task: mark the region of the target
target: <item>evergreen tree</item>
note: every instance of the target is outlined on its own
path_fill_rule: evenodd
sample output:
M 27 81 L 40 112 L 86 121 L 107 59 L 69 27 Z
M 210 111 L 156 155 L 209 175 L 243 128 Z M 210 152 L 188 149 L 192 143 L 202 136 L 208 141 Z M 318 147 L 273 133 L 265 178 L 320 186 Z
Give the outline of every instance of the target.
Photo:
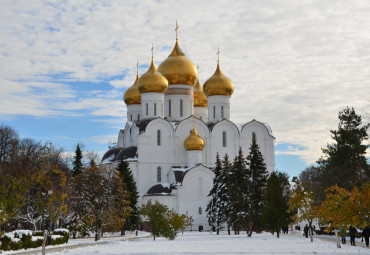
M 83 157 L 81 149 L 79 144 L 77 144 L 77 147 L 76 147 L 74 159 L 72 163 L 73 167 L 72 169 L 72 173 L 73 177 L 75 177 L 82 173 L 83 166 L 82 159 Z
M 255 137 L 253 137 L 249 155 L 247 156 L 247 160 L 248 172 L 251 177 L 251 180 L 249 188 L 249 236 L 253 235 L 252 234 L 252 229 L 260 230 L 260 224 L 259 219 L 261 215 L 262 209 L 262 199 L 264 190 L 265 190 L 268 173 L 267 168 L 264 162 L 263 156 L 259 149 L 259 146 L 256 141 Z
M 241 227 L 247 228 L 249 220 L 249 214 L 248 216 L 249 206 L 249 199 L 248 188 L 250 185 L 250 177 L 248 174 L 247 165 L 241 149 L 240 147 L 238 154 L 235 158 L 232 166 L 232 170 L 230 174 L 230 181 L 228 187 L 230 196 L 231 208 L 230 219 L 234 228 L 235 233 L 239 233 Z
M 118 171 L 123 183 L 125 183 L 128 193 L 129 191 L 129 196 L 130 206 L 132 210 L 130 215 L 125 221 L 122 230 L 121 234 L 124 235 L 126 230 L 130 230 L 131 231 L 136 230 L 138 226 L 140 221 L 138 209 L 138 198 L 139 196 L 137 190 L 136 183 L 128 163 L 124 158 L 122 158 L 116 169 Z
M 263 226 L 267 229 L 271 231 L 272 233 L 277 232 L 277 236 L 279 239 L 280 228 L 287 226 L 292 222 L 291 218 L 292 214 L 288 212 L 288 204 L 290 193 L 290 186 L 289 182 L 288 177 L 285 173 L 277 172 L 273 172 L 269 176 L 263 198 L 263 203 L 262 214 L 260 219 Z
M 215 176 L 213 180 L 213 186 L 208 196 L 212 197 L 206 208 L 207 213 L 208 221 L 210 225 L 215 227 L 218 235 L 223 223 L 226 222 L 228 213 L 229 203 L 228 205 L 229 199 L 227 185 L 227 175 L 226 173 L 227 169 L 222 168 L 222 163 L 219 157 L 219 155 L 217 152 L 216 159 L 216 166 L 214 169 Z M 228 161 L 227 155 L 225 155 L 225 161 Z
M 341 111 L 340 111 L 338 116 L 339 120 L 338 130 L 332 130 L 330 131 L 335 142 L 326 146 L 328 147 L 323 149 L 325 157 L 319 161 L 320 165 L 324 168 L 323 174 L 321 178 L 324 189 L 336 184 L 340 187 L 350 190 L 356 186 L 360 188 L 362 184 L 370 179 L 370 171 L 367 164 L 366 157 L 366 149 L 370 146 L 362 144 L 368 137 L 367 131 L 369 124 L 362 126 L 362 119 L 360 115 L 357 115 L 354 109 L 348 107 Z

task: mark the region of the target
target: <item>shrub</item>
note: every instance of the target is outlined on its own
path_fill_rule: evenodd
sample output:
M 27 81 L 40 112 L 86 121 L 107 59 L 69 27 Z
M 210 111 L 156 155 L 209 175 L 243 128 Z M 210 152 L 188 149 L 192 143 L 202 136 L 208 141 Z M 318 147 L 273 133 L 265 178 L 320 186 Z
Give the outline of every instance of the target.
M 4 237 L 0 238 L 1 243 L 0 248 L 0 250 L 6 251 L 10 250 L 9 246 L 10 246 L 11 239 L 7 236 L 2 236 Z
M 30 235 L 23 235 L 21 239 L 22 247 L 23 248 L 25 249 L 32 248 L 32 236 Z
M 11 250 L 17 250 L 22 248 L 22 243 L 20 242 L 11 241 L 9 244 L 10 251 Z

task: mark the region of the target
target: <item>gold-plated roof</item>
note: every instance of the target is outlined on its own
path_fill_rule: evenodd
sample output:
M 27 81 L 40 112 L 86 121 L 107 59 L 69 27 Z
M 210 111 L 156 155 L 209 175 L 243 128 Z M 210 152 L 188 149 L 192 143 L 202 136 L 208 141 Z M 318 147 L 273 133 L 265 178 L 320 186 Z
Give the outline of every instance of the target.
M 230 96 L 233 94 L 234 88 L 232 81 L 223 74 L 220 69 L 219 63 L 218 61 L 216 70 L 214 74 L 204 83 L 203 88 L 204 93 L 208 96 L 217 95 L 225 95 Z
M 147 93 L 151 92 L 164 93 L 167 91 L 168 87 L 168 82 L 166 78 L 159 72 L 158 72 L 156 67 L 155 67 L 153 58 L 152 56 L 152 60 L 151 65 L 147 72 L 142 75 L 138 80 L 138 90 L 142 93 Z
M 161 63 L 158 68 L 158 71 L 164 75 L 168 81 L 169 84 L 183 84 L 187 85 L 194 86 L 198 78 L 198 73 L 196 68 L 192 61 L 187 58 L 180 48 L 176 38 L 176 43 L 171 53 L 166 60 Z
M 199 78 L 194 88 L 194 95 L 193 93 L 194 101 L 194 107 L 206 107 L 208 106 L 208 102 L 207 98 L 199 81 Z
M 205 143 L 203 139 L 198 135 L 194 125 L 193 124 L 193 129 L 191 133 L 187 139 L 185 139 L 184 144 L 185 149 L 188 151 L 194 150 L 198 150 L 202 151 L 205 145 Z
M 128 105 L 137 104 L 141 104 L 141 95 L 138 89 L 137 82 L 138 84 L 139 75 L 138 71 L 137 73 L 136 80 L 132 86 L 126 90 L 123 96 L 123 99 L 127 106 Z

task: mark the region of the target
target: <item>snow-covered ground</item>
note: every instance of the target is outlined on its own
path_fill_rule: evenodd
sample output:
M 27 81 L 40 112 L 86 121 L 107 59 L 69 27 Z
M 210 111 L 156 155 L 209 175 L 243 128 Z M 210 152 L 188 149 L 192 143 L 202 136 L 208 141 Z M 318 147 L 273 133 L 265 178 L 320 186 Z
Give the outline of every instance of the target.
M 144 255 L 147 254 L 285 254 L 370 254 L 370 249 L 364 247 L 344 245 L 340 249 L 336 248 L 336 243 L 330 240 L 326 241 L 315 238 L 313 244 L 309 240 L 297 234 L 282 235 L 279 239 L 269 233 L 255 234 L 251 237 L 247 237 L 245 234 L 228 236 L 225 232 L 217 236 L 215 233 L 202 232 L 204 233 L 194 232 L 188 232 L 183 235 L 180 234 L 176 239 L 172 241 L 162 238 L 158 238 L 154 242 L 152 238 L 142 238 L 132 241 L 120 241 L 116 239 L 110 239 L 107 243 L 84 247 L 71 249 L 67 249 L 56 252 L 49 252 L 46 254 L 61 255 L 67 254 L 78 255 L 103 254 L 109 255 L 136 254 Z

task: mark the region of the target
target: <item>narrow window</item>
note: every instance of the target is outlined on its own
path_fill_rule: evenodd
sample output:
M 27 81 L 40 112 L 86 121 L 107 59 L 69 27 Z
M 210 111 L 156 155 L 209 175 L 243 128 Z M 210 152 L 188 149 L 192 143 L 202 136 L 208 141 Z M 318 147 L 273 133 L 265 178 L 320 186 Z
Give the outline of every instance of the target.
M 157 167 L 157 182 L 161 182 L 161 167 Z
M 214 105 L 213 110 L 213 117 L 215 120 L 216 116 L 215 118 L 216 112 L 216 107 Z
M 154 103 L 154 116 L 158 115 L 157 114 L 157 110 L 156 103 Z
M 146 116 L 148 116 L 148 103 L 146 103 Z
M 161 134 L 160 130 L 157 130 L 157 145 L 160 146 L 161 144 Z
M 184 116 L 183 115 L 183 101 L 184 100 L 180 99 L 180 117 Z
M 171 103 L 172 103 L 170 99 L 169 101 L 169 117 L 171 117 Z
M 256 140 L 256 135 L 254 131 L 252 134 L 252 140 Z
M 140 121 L 140 114 L 138 114 L 137 117 L 138 117 L 138 121 Z
M 199 207 L 198 210 L 198 214 L 201 215 L 202 215 L 202 207 Z
M 130 116 L 130 121 L 132 121 L 132 113 Z
M 221 106 L 221 117 L 223 120 L 224 116 L 224 108 L 225 107 Z
M 226 133 L 227 132 L 223 131 L 222 136 L 222 141 L 223 147 L 226 147 L 227 146 L 226 139 Z

